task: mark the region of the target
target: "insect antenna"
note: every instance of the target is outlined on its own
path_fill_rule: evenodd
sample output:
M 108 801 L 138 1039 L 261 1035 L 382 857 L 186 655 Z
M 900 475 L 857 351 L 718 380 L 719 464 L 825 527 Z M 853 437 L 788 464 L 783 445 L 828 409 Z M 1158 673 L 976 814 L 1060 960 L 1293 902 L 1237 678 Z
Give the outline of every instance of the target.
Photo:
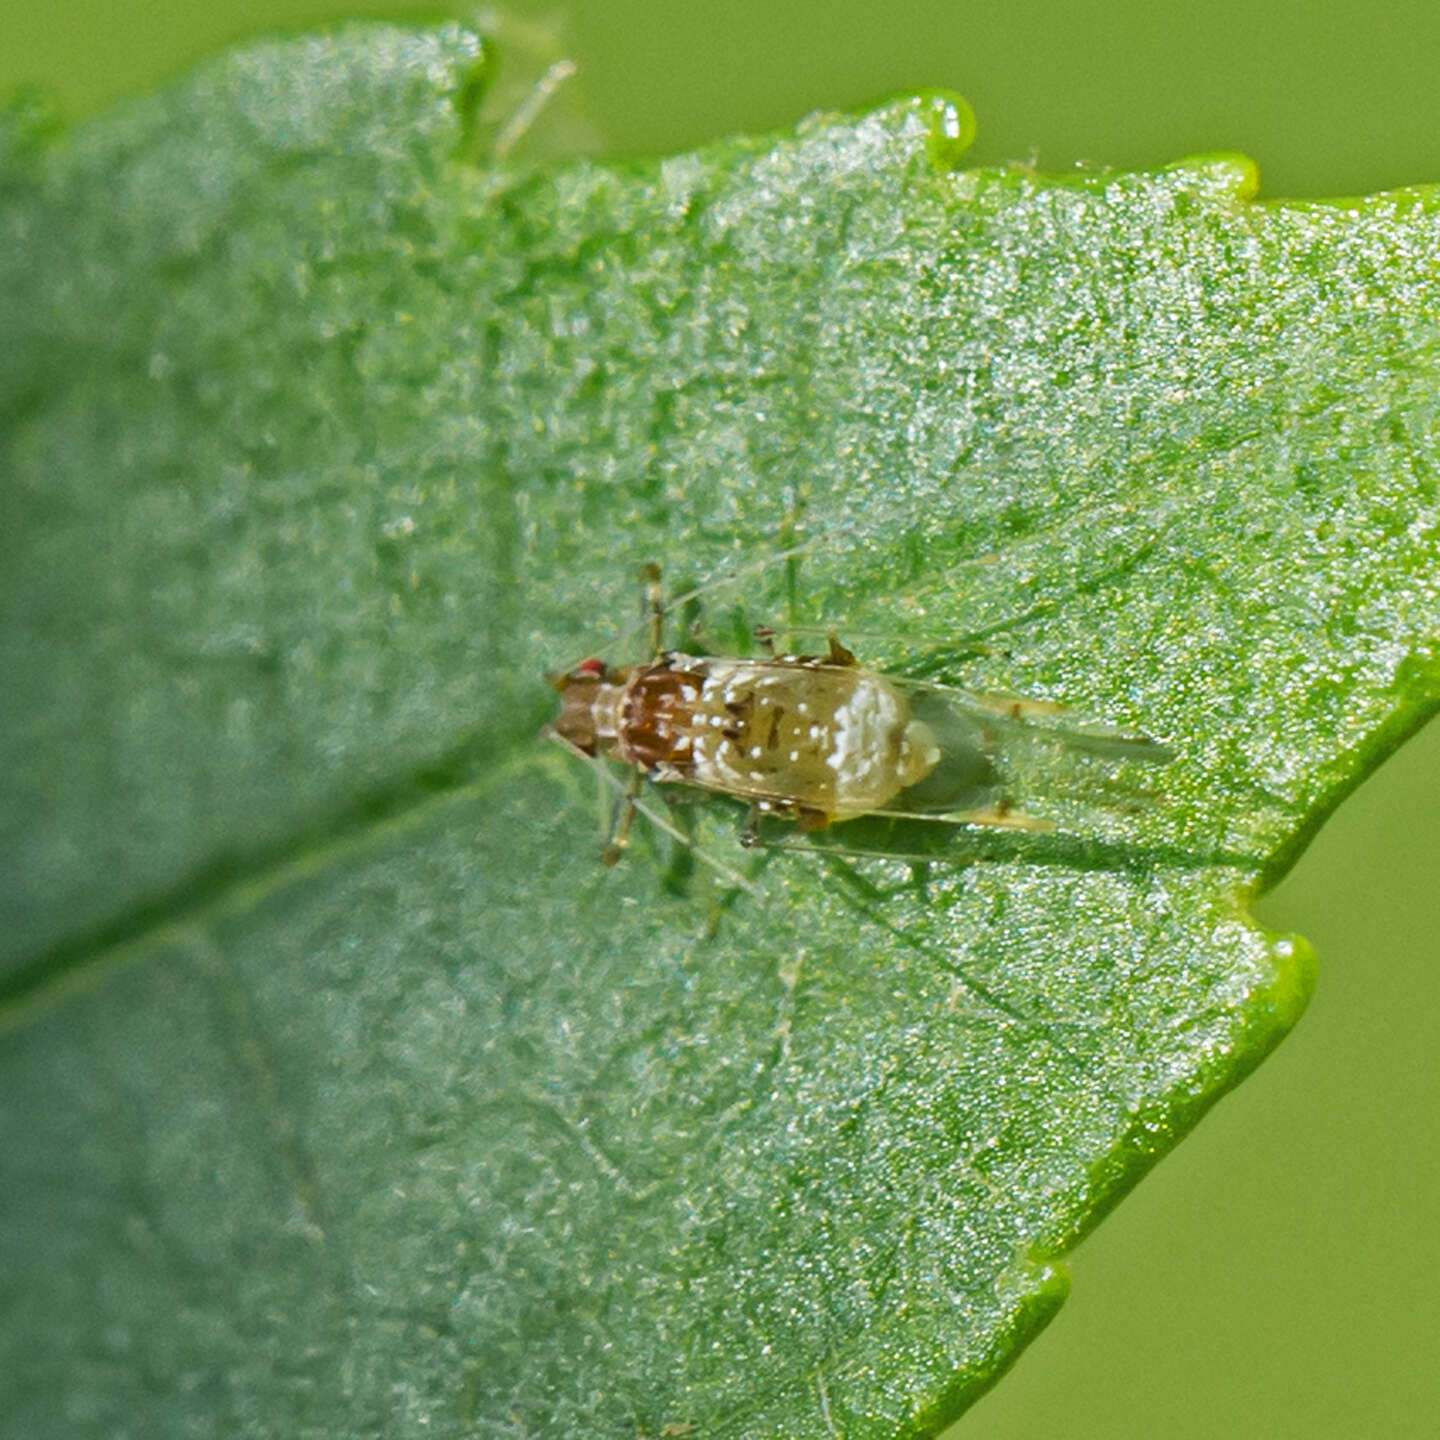
M 783 563 L 787 564 L 810 553 L 839 534 L 844 533 L 851 527 L 840 525 L 822 531 L 808 539 L 733 570 L 715 575 L 672 598 L 669 603 L 670 609 L 682 606 L 722 584 L 742 581 Z

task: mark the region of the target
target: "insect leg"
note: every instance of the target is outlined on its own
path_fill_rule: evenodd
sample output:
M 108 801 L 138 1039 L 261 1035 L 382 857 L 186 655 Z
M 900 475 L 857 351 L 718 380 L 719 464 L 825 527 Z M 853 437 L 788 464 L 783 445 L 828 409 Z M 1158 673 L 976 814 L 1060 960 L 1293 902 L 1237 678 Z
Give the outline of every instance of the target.
M 960 823 L 989 828 L 1044 833 L 1052 832 L 1056 828 L 1053 822 L 1032 816 L 999 802 L 985 809 L 950 812 L 944 818 L 947 823 Z
M 608 842 L 602 853 L 602 862 L 607 868 L 616 865 L 622 857 L 627 846 L 637 807 L 638 798 L 643 788 L 645 777 L 641 770 L 633 769 L 624 790 L 619 811 Z
M 658 659 L 664 650 L 664 622 L 665 608 L 661 586 L 661 568 L 652 562 L 645 565 L 642 570 L 642 582 L 643 586 L 642 611 L 646 620 L 651 655 Z
M 563 83 L 576 73 L 577 65 L 571 60 L 562 58 L 550 64 L 524 100 L 506 123 L 493 143 L 491 157 L 495 162 L 501 162 L 529 130 L 541 112 Z
M 698 613 L 699 603 L 715 591 L 723 588 L 743 590 L 747 581 L 783 565 L 792 568 L 799 559 L 847 528 L 842 525 L 759 560 L 715 573 L 705 580 L 685 587 L 680 592 L 665 599 L 661 608 L 666 616 L 686 614 L 693 607 Z M 599 657 L 608 657 L 624 646 L 637 644 L 639 635 L 644 631 L 653 639 L 655 631 L 652 600 L 652 584 L 659 585 L 658 567 L 645 566 L 641 576 L 645 601 L 639 625 L 626 625 L 616 634 L 588 652 Z M 713 653 L 732 653 L 733 646 L 721 645 Z M 691 632 L 687 629 L 681 640 L 680 649 Z
M 552 740 L 570 753 L 592 766 L 605 782 L 620 792 L 623 804 L 631 816 L 630 822 L 621 817 L 627 837 L 634 813 L 638 812 L 653 826 L 693 852 L 702 861 L 737 888 L 757 899 L 763 898 L 763 892 L 747 878 L 709 853 L 638 797 L 646 777 L 637 770 L 628 785 L 622 783 L 607 766 L 575 745 L 548 725 L 541 732 L 543 737 Z M 616 838 L 613 834 L 606 853 L 614 846 Z M 624 849 L 624 835 L 619 849 Z M 616 862 L 607 860 L 608 865 Z

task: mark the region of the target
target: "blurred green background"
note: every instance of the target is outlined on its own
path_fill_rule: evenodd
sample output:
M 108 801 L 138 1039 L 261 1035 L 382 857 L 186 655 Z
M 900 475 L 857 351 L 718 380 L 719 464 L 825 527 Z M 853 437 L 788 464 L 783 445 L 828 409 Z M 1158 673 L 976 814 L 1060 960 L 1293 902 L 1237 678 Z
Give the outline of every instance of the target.
M 1258 907 L 1265 923 L 1307 934 L 1321 955 L 1320 992 L 1295 1037 L 1147 1180 L 1073 1257 L 1074 1293 L 1058 1320 L 955 1434 L 991 1440 L 1062 1434 L 1073 1440 L 1200 1440 L 1222 1435 L 1271 1440 L 1433 1436 L 1440 1411 L 1440 984 L 1440 725 L 1414 740 L 1337 814 L 1291 876 Z M 814 107 L 856 107 L 896 89 L 941 85 L 961 91 L 979 113 L 975 164 L 1017 160 L 1055 171 L 1079 162 L 1146 168 L 1198 151 L 1239 150 L 1259 161 L 1264 197 L 1339 196 L 1440 179 L 1440 7 L 1431 0 L 1219 0 L 1180 8 L 1132 0 L 1016 0 L 969 3 L 843 0 L 590 0 L 516 1 L 507 15 L 561 24 L 565 51 L 582 67 L 577 89 L 606 154 L 671 152 L 725 133 L 783 126 Z M 72 117 L 92 113 L 225 43 L 264 28 L 295 28 L 351 14 L 436 17 L 436 4 L 327 4 L 322 0 L 148 0 L 65 0 L 40 8 L 6 0 L 0 46 L 0 91 L 29 80 L 51 87 Z

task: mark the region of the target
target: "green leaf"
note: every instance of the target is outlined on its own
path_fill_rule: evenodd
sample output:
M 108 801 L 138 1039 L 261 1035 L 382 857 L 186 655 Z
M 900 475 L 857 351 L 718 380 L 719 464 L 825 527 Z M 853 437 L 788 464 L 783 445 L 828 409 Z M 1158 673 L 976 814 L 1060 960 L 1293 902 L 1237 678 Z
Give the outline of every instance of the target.
M 934 94 L 646 165 L 491 170 L 465 161 L 480 42 L 457 26 L 424 32 L 369 27 L 243 49 L 66 137 L 30 102 L 0 132 L 0 413 L 3 423 L 5 1034 L 0 1046 L 7 1431 L 29 1434 L 930 1436 L 995 1379 L 1063 1297 L 1065 1250 L 1294 1024 L 1311 984 L 1304 943 L 1259 934 L 1244 912 L 1342 797 L 1440 698 L 1440 511 L 1435 482 L 1440 202 L 1428 189 L 1333 205 L 1256 204 L 1246 162 L 1219 156 L 1144 175 L 958 171 L 969 112 Z M 753 875 L 755 899 L 642 823 L 626 864 L 602 870 L 594 777 L 536 735 L 554 705 L 542 677 L 625 631 L 640 562 L 682 578 L 744 571 L 705 596 L 702 624 L 808 619 L 852 636 L 866 663 L 1064 703 L 1083 719 L 1148 731 L 1177 753 L 1140 782 L 1086 760 L 1016 763 L 1021 798 L 1058 829 L 1010 838 L 935 829 L 958 858 L 915 871 L 861 824 L 852 856 L 738 849 L 735 806 L 717 797 L 688 811 L 704 852 Z M 800 518 L 806 552 L 772 564 Z

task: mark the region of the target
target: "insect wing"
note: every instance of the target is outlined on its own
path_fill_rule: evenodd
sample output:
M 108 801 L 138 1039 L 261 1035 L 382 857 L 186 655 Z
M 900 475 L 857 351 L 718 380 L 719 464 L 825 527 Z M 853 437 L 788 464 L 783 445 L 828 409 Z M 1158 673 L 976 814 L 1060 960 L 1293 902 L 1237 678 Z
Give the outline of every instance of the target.
M 929 776 L 898 795 L 886 811 L 911 818 L 960 821 L 1014 828 L 1055 828 L 1045 822 L 1061 813 L 1094 808 L 1114 814 L 1150 808 L 1156 801 L 1151 774 L 1174 759 L 1171 748 L 1145 735 L 1076 722 L 1067 708 L 1048 702 L 996 694 L 983 694 L 933 682 L 886 676 L 890 683 L 907 698 L 913 714 L 934 733 L 942 757 Z
M 1169 764 L 1176 756 L 1172 748 L 1143 734 L 1107 726 L 1079 722 L 1068 707 L 1061 704 L 1000 693 L 975 692 L 937 682 L 889 675 L 888 682 L 911 698 L 912 706 L 940 706 L 958 716 L 965 716 L 1003 743 L 1008 740 L 1026 744 L 1049 744 L 1102 760 L 1159 765 Z

